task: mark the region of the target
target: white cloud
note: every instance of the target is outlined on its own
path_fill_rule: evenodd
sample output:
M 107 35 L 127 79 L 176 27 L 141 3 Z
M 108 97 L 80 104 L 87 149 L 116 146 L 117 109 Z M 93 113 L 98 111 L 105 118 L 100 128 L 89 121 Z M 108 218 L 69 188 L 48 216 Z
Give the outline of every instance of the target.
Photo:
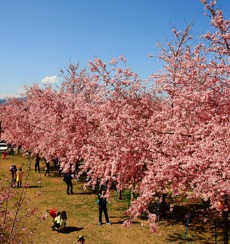
M 44 84 L 52 84 L 56 82 L 57 82 L 58 79 L 57 76 L 47 76 L 40 81 Z

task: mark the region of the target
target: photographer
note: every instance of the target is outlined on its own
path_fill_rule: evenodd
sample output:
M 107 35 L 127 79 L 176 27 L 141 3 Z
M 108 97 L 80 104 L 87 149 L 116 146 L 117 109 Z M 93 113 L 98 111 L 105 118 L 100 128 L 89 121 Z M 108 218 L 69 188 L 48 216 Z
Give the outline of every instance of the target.
M 73 194 L 73 190 L 72 177 L 71 171 L 69 170 L 68 172 L 64 174 L 64 178 L 63 181 L 66 182 L 67 188 L 67 193 L 68 195 Z
M 98 195 L 99 214 L 99 225 L 102 225 L 102 211 L 103 211 L 105 216 L 106 224 L 111 224 L 111 222 L 109 220 L 108 216 L 107 207 L 106 192 L 104 190 L 100 190 L 99 194 Z

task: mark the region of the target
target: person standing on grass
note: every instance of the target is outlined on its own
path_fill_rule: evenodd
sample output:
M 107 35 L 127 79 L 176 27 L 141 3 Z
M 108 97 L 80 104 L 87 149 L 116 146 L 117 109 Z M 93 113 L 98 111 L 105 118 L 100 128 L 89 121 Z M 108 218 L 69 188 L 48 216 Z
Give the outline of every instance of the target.
M 35 174 L 36 172 L 40 173 L 40 157 L 38 153 L 37 152 L 35 159 Z
M 67 194 L 70 195 L 68 194 L 73 194 L 73 188 L 72 179 L 71 170 L 68 171 L 68 172 L 64 174 L 64 179 L 62 180 L 66 183 L 67 187 Z
M 107 209 L 107 208 L 106 204 L 107 206 L 106 192 L 104 190 L 100 190 L 99 194 L 98 195 L 99 214 L 99 225 L 102 225 L 102 212 L 104 212 L 105 220 L 106 220 L 106 224 L 111 224 L 111 222 L 109 220 Z
M 21 167 L 20 166 L 16 173 L 16 176 L 17 188 L 21 188 L 22 186 L 22 180 L 24 172 L 23 172 Z
M 4 152 L 2 154 L 2 158 L 3 160 L 6 159 L 7 151 L 5 149 Z
M 45 163 L 45 177 L 47 173 L 49 177 L 50 176 L 50 172 L 49 174 L 50 170 L 49 172 L 50 164 L 46 159 L 44 159 Z
M 16 175 L 17 169 L 16 165 L 13 165 L 11 166 L 9 171 L 11 172 L 12 178 L 11 186 L 15 186 L 16 180 Z

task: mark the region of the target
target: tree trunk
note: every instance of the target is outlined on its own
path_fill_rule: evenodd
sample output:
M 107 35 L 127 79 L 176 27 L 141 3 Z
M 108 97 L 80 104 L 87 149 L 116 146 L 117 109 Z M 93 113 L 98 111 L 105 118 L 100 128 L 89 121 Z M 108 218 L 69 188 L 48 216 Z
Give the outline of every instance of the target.
M 224 232 L 224 244 L 228 244 L 228 238 L 229 240 L 228 235 L 228 211 L 223 211 L 223 215 L 222 213 L 223 218 Z
M 160 214 L 162 218 L 166 218 L 166 199 L 167 195 L 165 194 L 162 195 L 162 200 L 160 206 Z

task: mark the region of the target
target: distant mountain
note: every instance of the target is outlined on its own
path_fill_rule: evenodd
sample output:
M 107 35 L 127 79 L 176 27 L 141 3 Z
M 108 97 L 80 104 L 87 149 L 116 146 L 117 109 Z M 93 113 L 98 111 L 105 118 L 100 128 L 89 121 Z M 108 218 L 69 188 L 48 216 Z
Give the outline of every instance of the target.
M 5 99 L 0 99 L 0 104 L 1 104 L 5 103 Z

